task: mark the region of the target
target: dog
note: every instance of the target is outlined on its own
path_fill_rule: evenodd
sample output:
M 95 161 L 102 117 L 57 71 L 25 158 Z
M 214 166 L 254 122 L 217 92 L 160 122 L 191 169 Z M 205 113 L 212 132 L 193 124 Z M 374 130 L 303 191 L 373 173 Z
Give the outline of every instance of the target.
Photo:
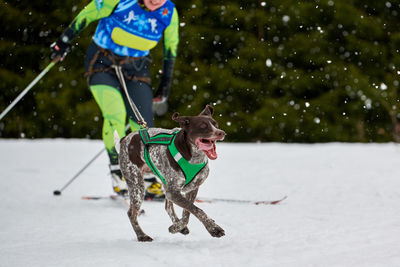
M 122 173 L 127 183 L 130 201 L 130 206 L 127 213 L 133 228 L 137 236 L 138 241 L 153 241 L 151 237 L 144 233 L 138 222 L 138 215 L 145 195 L 144 174 L 150 168 L 162 181 L 166 196 L 165 203 L 165 209 L 172 221 L 172 225 L 168 228 L 170 233 L 181 233 L 185 235 L 189 234 L 188 224 L 190 213 L 198 218 L 213 237 L 221 237 L 225 235 L 225 231 L 219 226 L 201 209 L 194 204 L 200 185 L 205 181 L 209 173 L 208 159 L 213 160 L 217 159 L 216 146 L 216 141 L 222 141 L 227 133 L 218 128 L 218 124 L 212 117 L 214 109 L 208 104 L 198 116 L 181 116 L 176 112 L 172 115 L 172 119 L 179 123 L 180 127 L 170 130 L 158 128 L 143 129 L 129 134 L 120 140 L 114 133 L 116 150 L 119 151 L 119 162 Z M 173 203 L 184 209 L 180 220 L 175 213 Z

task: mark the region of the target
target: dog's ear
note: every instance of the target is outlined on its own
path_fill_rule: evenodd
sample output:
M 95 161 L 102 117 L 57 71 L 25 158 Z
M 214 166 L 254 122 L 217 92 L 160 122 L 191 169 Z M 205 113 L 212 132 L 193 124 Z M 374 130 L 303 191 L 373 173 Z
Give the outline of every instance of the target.
M 172 119 L 180 124 L 181 127 L 183 127 L 190 124 L 190 121 L 187 116 L 179 116 L 179 114 L 180 113 L 176 112 L 172 115 Z
M 177 121 L 178 116 L 179 118 L 179 114 L 180 113 L 176 112 L 174 114 L 173 112 L 172 119 L 172 120 Z
M 214 108 L 213 108 L 209 105 L 207 104 L 203 111 L 198 115 L 202 115 L 211 117 L 214 113 Z

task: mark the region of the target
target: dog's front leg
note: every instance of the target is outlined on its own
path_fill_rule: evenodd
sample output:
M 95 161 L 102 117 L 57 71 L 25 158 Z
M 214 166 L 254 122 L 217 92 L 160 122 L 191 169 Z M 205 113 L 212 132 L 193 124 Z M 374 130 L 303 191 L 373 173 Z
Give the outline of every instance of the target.
M 198 192 L 198 188 L 197 188 L 194 190 L 189 192 L 185 195 L 187 200 L 188 200 L 193 204 Z M 187 225 L 189 221 L 190 213 L 188 210 L 184 209 L 183 208 L 182 217 L 182 221 Z
M 179 220 L 175 212 L 173 205 L 173 203 L 167 199 L 165 199 L 165 209 L 171 219 L 171 220 L 173 223 L 174 224 L 178 222 Z
M 225 235 L 225 233 L 223 229 L 219 226 L 210 218 L 209 218 L 205 212 L 193 204 L 193 200 L 192 202 L 187 199 L 178 191 L 172 191 L 167 192 L 167 194 L 168 199 L 184 209 L 191 213 L 199 219 L 203 224 L 206 228 L 209 233 L 214 237 L 220 237 Z M 184 226 L 184 224 L 179 224 L 179 226 Z M 171 229 L 174 230 L 178 230 L 176 229 Z M 170 227 L 170 228 L 174 226 L 174 225 Z
M 176 214 L 173 206 L 173 202 L 166 199 L 165 204 L 165 208 L 173 223 L 174 224 L 170 227 L 169 228 L 169 232 L 174 234 L 179 232 L 185 235 L 189 234 L 189 230 L 186 225 L 188 224 L 183 225 L 183 223 L 178 218 Z
M 178 219 L 175 213 L 172 201 L 168 201 L 168 199 L 166 199 L 166 209 L 171 218 L 171 219 L 173 223 L 169 228 L 170 233 L 175 233 L 179 232 L 185 235 L 189 234 L 189 230 L 187 226 L 189 221 L 190 213 L 190 212 L 185 209 L 183 209 L 182 216 L 181 220 Z M 186 199 L 193 203 L 196 197 L 198 192 L 198 188 L 196 188 L 196 189 L 190 192 L 189 192 L 185 195 Z

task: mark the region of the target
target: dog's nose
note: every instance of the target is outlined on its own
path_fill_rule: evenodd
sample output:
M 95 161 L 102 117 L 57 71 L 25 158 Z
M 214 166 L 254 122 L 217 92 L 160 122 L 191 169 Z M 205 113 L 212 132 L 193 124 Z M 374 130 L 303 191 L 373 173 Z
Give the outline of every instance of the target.
M 221 139 L 225 137 L 226 133 L 222 130 L 217 130 L 216 132 L 216 136 Z

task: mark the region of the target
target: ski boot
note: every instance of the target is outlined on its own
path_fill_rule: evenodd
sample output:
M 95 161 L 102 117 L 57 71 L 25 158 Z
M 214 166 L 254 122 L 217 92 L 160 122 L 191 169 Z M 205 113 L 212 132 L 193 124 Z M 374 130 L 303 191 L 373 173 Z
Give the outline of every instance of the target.
M 128 196 L 128 188 L 125 179 L 122 175 L 119 165 L 109 165 L 110 169 L 112 184 L 113 189 L 116 194 L 123 196 Z
M 151 201 L 161 201 L 165 199 L 165 195 L 163 191 L 162 185 L 157 181 L 155 177 L 151 177 L 153 178 L 146 178 L 144 179 L 146 188 L 144 200 Z

